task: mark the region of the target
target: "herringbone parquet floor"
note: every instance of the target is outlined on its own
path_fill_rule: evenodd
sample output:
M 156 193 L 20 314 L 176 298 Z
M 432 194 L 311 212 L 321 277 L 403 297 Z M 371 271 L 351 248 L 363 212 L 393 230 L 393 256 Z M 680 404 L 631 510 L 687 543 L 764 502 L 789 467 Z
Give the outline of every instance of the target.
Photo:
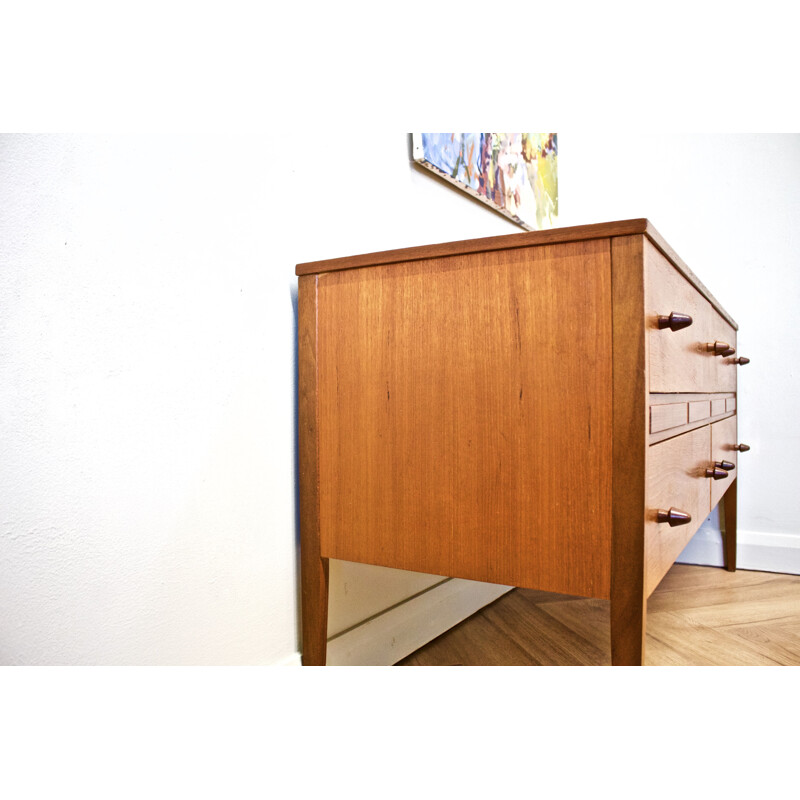
M 675 564 L 648 601 L 646 656 L 647 665 L 800 665 L 800 576 L 740 570 L 732 574 L 720 568 Z M 610 665 L 609 602 L 521 589 L 515 589 L 398 663 L 402 666 L 467 665 Z

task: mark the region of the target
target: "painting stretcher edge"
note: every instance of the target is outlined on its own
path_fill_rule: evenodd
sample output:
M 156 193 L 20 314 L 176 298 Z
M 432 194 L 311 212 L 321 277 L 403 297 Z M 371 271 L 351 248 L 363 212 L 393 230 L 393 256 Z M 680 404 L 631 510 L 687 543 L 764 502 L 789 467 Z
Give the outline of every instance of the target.
M 506 209 L 498 205 L 468 185 L 450 175 L 425 159 L 421 133 L 412 133 L 412 154 L 414 163 L 442 178 L 449 183 L 518 225 L 527 231 L 538 231 L 537 227 L 532 225 Z

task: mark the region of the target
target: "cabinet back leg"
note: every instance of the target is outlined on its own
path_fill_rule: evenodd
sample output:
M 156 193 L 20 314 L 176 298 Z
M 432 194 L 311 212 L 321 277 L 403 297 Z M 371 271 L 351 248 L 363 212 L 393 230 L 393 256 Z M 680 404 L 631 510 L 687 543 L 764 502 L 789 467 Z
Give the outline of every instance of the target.
M 302 662 L 304 666 L 326 666 L 329 560 L 313 553 L 302 556 L 301 567 L 302 595 Z
M 724 516 L 725 531 L 724 544 L 725 568 L 732 572 L 736 571 L 737 541 L 737 492 L 738 480 L 734 480 L 725 493 L 722 499 L 722 504 Z

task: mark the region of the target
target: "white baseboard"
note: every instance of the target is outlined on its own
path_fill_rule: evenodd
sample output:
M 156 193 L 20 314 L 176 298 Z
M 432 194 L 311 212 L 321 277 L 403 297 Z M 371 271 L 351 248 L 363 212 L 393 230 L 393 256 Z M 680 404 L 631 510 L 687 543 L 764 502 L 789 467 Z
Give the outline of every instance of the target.
M 514 588 L 459 579 L 449 579 L 330 639 L 328 643 L 327 662 L 328 666 L 386 666 L 394 664 L 507 592 Z
M 800 575 L 800 536 L 788 534 L 740 531 L 737 536 L 737 568 L 750 570 Z M 721 530 L 713 525 L 704 523 L 677 559 L 677 563 L 714 566 L 724 566 L 723 540 Z
M 270 666 L 302 666 L 302 657 L 300 651 L 295 651 L 295 652 L 276 662 L 271 663 Z
M 330 639 L 328 643 L 327 665 L 332 666 L 386 666 L 394 664 L 509 591 L 511 587 L 457 579 L 449 579 Z M 800 575 L 800 535 L 739 531 L 737 546 L 737 568 L 749 570 Z M 720 567 L 724 566 L 723 540 L 716 508 L 676 560 L 680 563 Z M 278 662 L 277 666 L 296 666 L 302 663 L 301 654 L 297 652 Z

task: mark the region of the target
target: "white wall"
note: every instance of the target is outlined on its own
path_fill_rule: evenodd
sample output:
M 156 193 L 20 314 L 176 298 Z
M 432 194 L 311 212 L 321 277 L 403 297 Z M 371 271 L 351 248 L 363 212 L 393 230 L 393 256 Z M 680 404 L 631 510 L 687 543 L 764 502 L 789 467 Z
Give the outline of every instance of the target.
M 271 243 L 278 224 L 271 156 L 254 141 L 204 141 L 198 138 L 117 138 L 13 137 L 2 140 L 0 155 L 0 271 L 3 429 L 2 514 L 0 661 L 33 664 L 266 663 L 295 650 L 292 398 L 292 309 L 289 290 L 291 269 Z
M 794 320 L 800 291 L 800 135 L 741 135 L 707 134 L 630 135 L 614 140 L 607 136 L 563 133 L 559 135 L 559 161 L 560 225 L 646 216 L 739 324 L 737 352 L 750 358 L 752 362 L 738 371 L 738 410 L 739 438 L 753 449 L 739 458 L 739 566 L 800 573 L 800 495 L 792 460 L 800 444 L 797 399 L 800 395 L 800 376 L 793 354 L 800 350 L 800 330 Z M 706 546 L 682 559 L 696 563 L 722 563 L 718 519 L 713 515 L 693 542 L 694 550 L 710 536 L 716 547 Z
M 416 244 L 516 232 L 514 224 L 410 165 L 407 134 L 363 139 L 363 167 L 350 161 L 341 139 L 312 133 L 210 138 L 197 135 L 137 137 L 6 136 L 0 139 L 0 435 L 0 664 L 295 664 L 298 644 L 294 365 L 294 263 Z M 800 507 L 789 461 L 799 439 L 791 408 L 800 388 L 791 355 L 799 340 L 793 313 L 799 286 L 800 136 L 629 136 L 623 139 L 560 132 L 560 226 L 646 215 L 741 325 L 739 350 L 753 361 L 740 376 L 740 437 L 754 448 L 741 462 L 740 526 L 747 531 L 800 537 Z M 367 179 L 367 164 L 381 164 L 381 187 Z
M 344 142 L 310 133 L 211 138 L 196 135 L 137 137 L 4 136 L 0 141 L 0 587 L 0 664 L 241 664 L 296 663 L 298 646 L 295 450 L 295 263 L 324 257 L 516 230 L 510 222 L 409 168 L 407 134 L 398 132 L 363 147 L 365 167 L 345 162 Z M 384 165 L 383 189 L 367 179 L 367 163 Z

